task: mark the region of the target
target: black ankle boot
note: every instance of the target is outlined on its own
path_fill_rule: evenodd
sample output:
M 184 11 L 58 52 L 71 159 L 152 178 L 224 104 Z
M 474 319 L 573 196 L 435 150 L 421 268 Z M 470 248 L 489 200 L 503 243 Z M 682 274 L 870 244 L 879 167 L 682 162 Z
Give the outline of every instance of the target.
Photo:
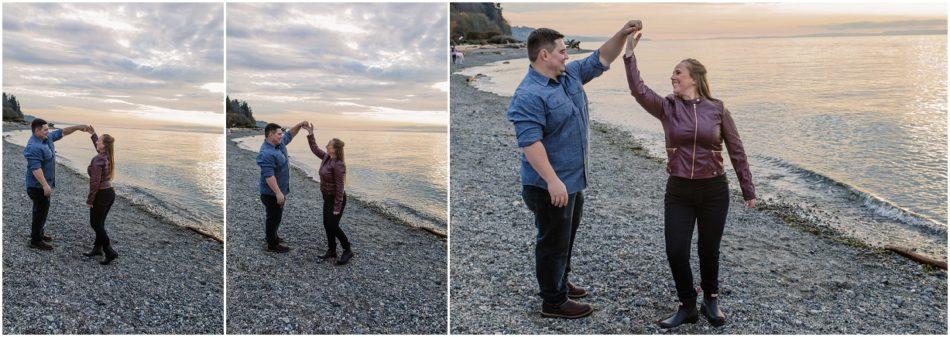
M 349 249 L 345 249 L 342 254 L 340 258 L 337 262 L 337 265 L 342 265 L 347 264 L 352 257 L 353 257 L 353 252 Z
M 109 264 L 118 257 L 118 255 L 115 251 L 110 248 L 112 247 L 107 247 L 103 249 L 104 251 L 105 258 L 101 261 L 100 260 L 100 264 L 104 265 L 108 265 Z
M 87 257 L 99 256 L 103 254 L 102 247 L 101 245 L 96 244 L 90 252 L 82 254 Z
M 662 328 L 667 329 L 676 327 L 685 323 L 696 323 L 698 320 L 698 313 L 696 307 L 696 298 L 695 297 L 688 299 L 684 299 L 676 312 L 671 316 L 656 323 Z
M 324 260 L 337 257 L 337 254 L 335 250 L 329 249 L 328 249 L 324 255 L 317 256 L 319 257 L 319 258 Z
M 726 317 L 719 308 L 718 300 L 718 296 L 708 296 L 704 295 L 704 298 L 700 310 L 704 316 L 710 324 L 717 327 L 722 326 L 725 322 Z

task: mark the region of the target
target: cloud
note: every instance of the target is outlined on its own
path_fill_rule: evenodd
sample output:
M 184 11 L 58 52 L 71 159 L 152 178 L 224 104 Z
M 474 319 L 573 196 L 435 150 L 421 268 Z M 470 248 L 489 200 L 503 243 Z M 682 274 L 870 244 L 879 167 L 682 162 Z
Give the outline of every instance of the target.
M 212 3 L 127 3 L 123 4 L 67 3 L 4 3 L 3 8 L 3 55 L 4 91 L 17 94 L 26 111 L 32 106 L 60 106 L 68 110 L 73 104 L 89 110 L 107 110 L 121 101 L 131 105 L 162 107 L 170 119 L 179 113 L 189 116 L 195 111 L 220 111 L 222 86 L 216 92 L 204 86 L 222 81 L 223 73 L 223 5 Z M 188 99 L 171 100 L 175 95 L 182 95 Z M 208 122 L 190 117 L 186 120 Z M 73 94 L 67 95 L 50 94 L 57 92 Z
M 402 111 L 419 111 L 420 116 L 439 110 L 447 115 L 446 90 L 432 83 L 446 82 L 447 20 L 446 5 L 435 3 L 410 4 L 406 3 L 321 4 L 309 3 L 278 4 L 274 3 L 235 3 L 228 5 L 228 94 L 233 98 L 248 100 L 257 115 L 278 114 L 284 112 L 313 110 L 315 102 L 325 102 L 319 109 L 338 114 L 354 113 L 352 101 L 359 100 L 364 110 L 391 109 Z M 380 114 L 372 113 L 364 116 L 382 119 Z M 414 95 L 412 100 L 405 99 L 408 95 Z M 429 118 L 425 121 L 441 120 Z
M 201 88 L 213 93 L 224 93 L 225 89 L 224 83 L 218 82 L 213 82 L 211 83 L 207 83 L 201 86 Z

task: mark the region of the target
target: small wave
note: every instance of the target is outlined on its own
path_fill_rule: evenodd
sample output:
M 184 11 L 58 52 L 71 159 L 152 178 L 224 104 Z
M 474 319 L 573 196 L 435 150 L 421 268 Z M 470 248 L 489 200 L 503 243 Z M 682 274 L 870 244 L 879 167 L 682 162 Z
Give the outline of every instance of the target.
M 808 178 L 816 180 L 820 183 L 841 188 L 849 192 L 850 199 L 871 211 L 876 215 L 908 225 L 925 230 L 929 233 L 937 235 L 946 235 L 947 231 L 946 225 L 925 215 L 917 213 L 895 204 L 877 195 L 819 173 L 801 167 L 781 159 L 762 155 L 751 156 L 766 163 L 772 164 Z
M 190 211 L 188 207 L 165 200 L 157 196 L 146 188 L 119 183 L 112 184 L 117 191 L 117 197 L 122 198 L 130 202 L 134 207 L 160 219 L 210 238 L 216 241 L 223 243 L 222 234 L 199 225 L 200 224 L 214 222 L 197 213 Z M 69 161 L 57 158 L 61 165 L 71 172 L 78 175 L 85 177 L 85 172 L 81 172 L 72 165 L 65 165 Z
M 385 202 L 372 200 L 365 196 L 353 191 L 347 191 L 348 197 L 355 199 L 365 207 L 369 208 L 391 219 L 409 226 L 422 229 L 438 236 L 444 237 L 447 235 L 445 229 L 446 225 L 439 218 L 412 207 L 393 201 L 389 201 Z M 316 170 L 298 162 L 291 158 L 291 165 L 313 181 L 319 184 L 319 176 Z

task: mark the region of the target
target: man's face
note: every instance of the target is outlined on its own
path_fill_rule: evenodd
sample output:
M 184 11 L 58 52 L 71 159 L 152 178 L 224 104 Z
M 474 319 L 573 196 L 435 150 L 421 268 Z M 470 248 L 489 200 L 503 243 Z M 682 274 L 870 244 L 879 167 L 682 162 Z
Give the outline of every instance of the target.
M 41 126 L 41 127 L 34 130 L 34 136 L 42 140 L 46 140 L 48 136 L 49 131 L 49 127 L 47 123 Z
M 566 46 L 562 38 L 554 41 L 554 46 L 553 50 L 549 52 L 547 49 L 542 49 L 539 55 L 541 62 L 546 68 L 554 70 L 560 75 L 566 70 L 566 64 L 569 58 Z
M 277 145 L 280 141 L 284 133 L 282 129 L 278 128 L 273 132 L 271 134 L 268 138 L 267 140 L 272 143 Z

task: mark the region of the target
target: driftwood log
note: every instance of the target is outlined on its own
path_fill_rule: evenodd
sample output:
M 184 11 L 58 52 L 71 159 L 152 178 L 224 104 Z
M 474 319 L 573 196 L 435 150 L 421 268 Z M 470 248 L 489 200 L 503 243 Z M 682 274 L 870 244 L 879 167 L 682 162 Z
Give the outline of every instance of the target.
M 920 263 L 936 267 L 947 271 L 947 262 L 945 261 L 938 260 L 916 253 L 906 248 L 888 245 L 884 247 L 886 250 L 891 251 L 917 262 Z

